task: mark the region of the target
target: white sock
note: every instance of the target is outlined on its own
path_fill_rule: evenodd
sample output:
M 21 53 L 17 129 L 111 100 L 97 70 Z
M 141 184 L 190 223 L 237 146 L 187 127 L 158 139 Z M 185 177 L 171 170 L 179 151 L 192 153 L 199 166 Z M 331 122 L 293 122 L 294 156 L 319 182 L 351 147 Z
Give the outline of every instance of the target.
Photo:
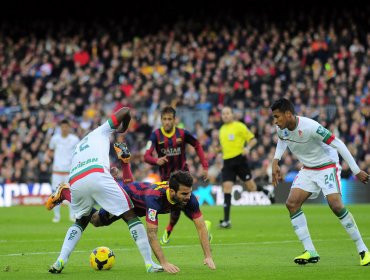
M 363 251 L 368 251 L 368 249 L 364 243 L 362 239 L 361 235 L 354 219 L 351 213 L 345 208 L 344 208 L 338 217 L 342 225 L 351 238 L 355 243 L 357 248 L 357 250 L 359 253 Z
M 305 215 L 301 209 L 293 215 L 291 217 L 291 222 L 294 230 L 297 236 L 302 243 L 304 247 L 305 250 L 316 251 L 316 250 L 311 239 L 309 231 L 307 225 L 307 223 Z
M 60 258 L 64 260 L 65 264 L 66 264 L 70 255 L 74 249 L 81 237 L 83 231 L 81 227 L 75 224 L 73 224 L 68 230 L 66 234 L 62 248 L 60 254 L 58 258 Z
M 73 219 L 75 218 L 74 213 L 71 206 L 71 203 L 68 203 L 69 211 L 70 218 L 74 218 Z
M 129 230 L 132 237 L 136 243 L 137 246 L 143 258 L 144 258 L 145 264 L 153 264 L 153 261 L 151 255 L 151 249 L 145 228 L 139 218 L 136 218 L 128 222 Z
M 60 219 L 60 215 L 61 217 L 60 212 L 60 207 L 62 206 L 58 205 L 53 208 L 54 213 L 54 217 Z

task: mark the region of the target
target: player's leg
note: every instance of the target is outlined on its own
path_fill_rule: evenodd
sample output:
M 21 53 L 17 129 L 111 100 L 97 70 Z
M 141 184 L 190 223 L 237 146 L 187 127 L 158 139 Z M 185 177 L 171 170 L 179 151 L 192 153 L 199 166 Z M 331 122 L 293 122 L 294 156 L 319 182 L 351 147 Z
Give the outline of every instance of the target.
M 127 224 L 129 228 L 130 233 L 136 244 L 144 260 L 147 272 L 149 273 L 156 272 L 160 272 L 164 271 L 162 267 L 154 262 L 152 259 L 151 253 L 152 253 L 146 230 L 140 219 L 138 218 L 133 209 L 130 209 L 121 216 Z
M 286 206 L 290 214 L 291 223 L 296 234 L 299 240 L 301 241 L 305 251 L 302 255 L 298 256 L 293 261 L 298 264 L 315 263 L 319 261 L 319 257 L 314 246 L 309 232 L 306 218 L 304 213 L 301 208 L 304 202 L 311 196 L 317 196 L 319 192 L 318 187 L 310 181 L 309 177 L 306 176 L 304 172 L 300 171 L 296 177 L 293 183 L 288 197 L 286 202 Z
M 69 212 L 69 220 L 73 222 L 75 222 L 76 218 L 75 220 L 75 216 L 70 202 L 70 200 L 68 204 Z M 63 179 L 63 183 L 64 183 L 68 182 L 69 176 L 70 175 L 65 175 Z
M 236 165 L 235 163 L 236 172 L 238 177 L 244 182 L 245 182 L 246 189 L 250 192 L 254 192 L 257 191 L 257 186 L 254 180 L 253 179 L 251 171 L 246 157 L 245 156 L 241 156 L 237 159 L 238 161 Z
M 155 272 L 153 267 L 157 267 L 157 266 L 152 259 L 151 254 L 151 249 L 145 228 L 142 223 L 133 210 L 133 203 L 123 188 L 122 189 L 109 173 L 102 173 L 96 180 L 99 186 L 99 190 L 95 193 L 93 195 L 94 200 L 108 212 L 113 215 L 124 219 L 128 225 L 130 233 L 136 244 L 144 260 L 148 272 Z M 162 267 L 158 266 L 159 270 Z
M 49 210 L 53 209 L 54 208 L 65 200 L 71 202 L 71 194 L 70 187 L 68 183 L 61 183 L 63 184 L 59 184 L 54 192 L 50 195 L 45 204 L 45 207 Z
M 179 219 L 181 214 L 181 210 L 177 209 L 173 210 L 171 210 L 170 214 L 170 218 L 169 223 L 166 228 L 160 240 L 160 243 L 163 245 L 167 244 L 170 240 L 170 236 L 173 230 Z
M 232 188 L 234 184 L 234 182 L 232 181 L 226 181 L 222 184 L 224 195 L 224 203 L 223 207 L 224 211 L 224 216 L 222 220 L 220 220 L 220 222 L 219 226 L 222 228 L 231 228 L 230 214 L 231 208 L 231 198 Z
M 98 212 L 94 207 L 92 210 L 91 222 L 95 227 L 106 226 L 107 226 L 118 220 L 120 220 L 122 217 L 115 216 L 111 214 L 103 208 L 101 208 Z
M 364 243 L 356 223 L 352 215 L 345 207 L 342 200 L 341 193 L 341 175 L 340 177 L 341 168 L 339 164 L 334 167 L 314 172 L 316 173 L 315 179 L 317 183 L 321 188 L 323 192 L 327 199 L 329 206 L 335 215 L 339 218 L 340 222 L 353 241 L 355 242 L 357 250 L 360 255 L 360 265 L 370 265 L 370 255 L 368 249 Z
M 223 207 L 224 211 L 224 216 L 222 220 L 220 220 L 219 226 L 222 228 L 230 228 L 231 226 L 230 216 L 231 206 L 231 198 L 232 188 L 236 179 L 236 166 L 234 165 L 235 159 L 231 159 L 227 160 L 224 160 L 224 164 L 222 170 L 221 169 L 222 177 L 222 184 L 224 196 L 224 203 Z
M 352 240 L 355 242 L 357 250 L 360 256 L 360 264 L 364 266 L 370 264 L 370 256 L 369 251 L 367 247 L 364 243 L 361 235 L 354 218 L 350 212 L 346 208 L 343 204 L 341 196 L 338 192 L 333 194 L 330 194 L 326 196 L 329 205 L 334 214 L 338 217 L 340 222 Z
M 68 259 L 81 237 L 84 230 L 87 226 L 90 220 L 91 216 L 90 214 L 94 201 L 89 194 L 89 187 L 83 185 L 79 185 L 80 182 L 76 182 L 72 189 L 73 196 L 72 201 L 72 207 L 76 216 L 76 221 L 68 230 L 65 237 L 60 254 L 57 259 L 55 263 L 50 267 L 49 272 L 52 273 L 59 273 L 63 270 L 64 266 L 68 261 Z
M 54 174 L 53 172 L 51 182 L 52 192 L 55 193 L 60 183 L 63 183 L 64 179 L 64 176 L 58 174 Z M 56 223 L 60 222 L 61 217 L 60 210 L 61 205 L 55 205 L 53 208 L 53 212 L 54 216 L 53 217 L 52 222 Z M 62 202 L 61 200 L 60 204 Z

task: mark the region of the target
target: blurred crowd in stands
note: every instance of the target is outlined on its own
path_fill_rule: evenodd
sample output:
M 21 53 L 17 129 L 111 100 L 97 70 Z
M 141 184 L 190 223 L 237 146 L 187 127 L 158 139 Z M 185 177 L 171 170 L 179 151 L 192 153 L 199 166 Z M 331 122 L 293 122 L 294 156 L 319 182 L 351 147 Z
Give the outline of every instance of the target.
M 59 23 L 46 21 L 16 22 L 9 20 L 0 23 L 0 183 L 21 182 L 50 182 L 51 166 L 45 163 L 44 158 L 51 136 L 59 131 L 58 122 L 64 118 L 71 120 L 73 132 L 81 138 L 108 118 L 111 113 L 123 106 L 132 107 L 133 118 L 129 131 L 124 137 L 118 135 L 111 141 L 122 140 L 127 141 L 133 155 L 131 162 L 135 178 L 141 181 L 158 170 L 143 162 L 143 153 L 151 131 L 160 126 L 160 109 L 166 105 L 203 112 L 209 118 L 205 123 L 194 118 L 192 131 L 203 145 L 210 167 L 211 183 L 220 182 L 221 154 L 215 152 L 218 145 L 218 130 L 221 125 L 220 110 L 227 105 L 232 107 L 238 119 L 244 122 L 257 137 L 258 143 L 249 156 L 256 182 L 263 184 L 270 180 L 270 166 L 277 140 L 269 109 L 274 99 L 284 96 L 291 99 L 296 106 L 297 113 L 319 121 L 344 141 L 362 170 L 370 171 L 370 32 L 367 9 L 355 10 L 332 11 L 316 15 L 302 12 L 288 16 L 282 21 L 251 15 L 241 18 L 226 17 L 202 20 L 182 19 L 145 32 L 145 23 L 124 18 L 101 22 L 84 22 L 71 20 Z M 293 156 L 286 156 L 282 163 L 282 171 L 287 181 L 292 179 L 301 166 Z M 201 169 L 195 152 L 190 146 L 187 157 L 191 172 L 201 179 Z M 354 179 L 347 164 L 343 163 L 342 177 Z M 112 164 L 119 165 L 112 150 Z M 183 126 L 184 119 L 178 118 L 178 125 Z

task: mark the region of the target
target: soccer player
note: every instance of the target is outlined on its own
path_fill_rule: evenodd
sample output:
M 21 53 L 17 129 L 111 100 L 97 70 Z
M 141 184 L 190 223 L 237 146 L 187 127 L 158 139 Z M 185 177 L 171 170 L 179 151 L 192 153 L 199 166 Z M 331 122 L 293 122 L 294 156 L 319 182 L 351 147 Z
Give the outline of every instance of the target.
M 255 136 L 247 127 L 246 125 L 239 121 L 235 121 L 231 107 L 223 107 L 221 116 L 223 123 L 219 132 L 219 139 L 223 156 L 224 164 L 222 170 L 222 175 L 224 198 L 224 218 L 220 222 L 219 226 L 222 228 L 231 228 L 230 214 L 231 204 L 231 196 L 232 188 L 237 176 L 244 182 L 248 191 L 252 192 L 257 191 L 257 187 L 252 177 L 250 168 L 249 167 L 246 155 L 248 155 L 250 151 L 257 143 Z
M 292 225 L 295 232 L 299 239 L 302 243 L 305 250 L 303 254 L 296 257 L 293 261 L 298 264 L 317 263 L 320 258 L 314 246 L 310 236 L 305 215 L 301 208 L 303 203 L 308 199 L 313 199 L 317 197 L 322 190 L 331 209 L 356 245 L 360 258 L 360 265 L 365 266 L 370 264 L 370 255 L 368 249 L 364 243 L 353 216 L 343 204 L 341 196 L 341 184 L 340 177 L 341 167 L 339 164 L 338 151 L 348 164 L 358 180 L 365 184 L 369 181 L 369 174 L 359 168 L 349 151 L 343 142 L 337 138 L 328 130 L 315 121 L 306 117 L 296 116 L 293 104 L 287 99 L 283 98 L 274 102 L 271 107 L 274 124 L 277 124 L 277 129 L 278 141 L 272 167 L 273 177 L 273 184 L 276 186 L 281 179 L 279 161 L 287 147 L 298 159 L 303 164 L 302 168 L 294 179 L 286 204 L 289 211 Z
M 45 155 L 45 162 L 50 163 L 53 156 L 53 167 L 51 185 L 53 192 L 54 192 L 60 183 L 64 183 L 68 182 L 68 178 L 69 172 L 71 165 L 72 157 L 74 150 L 76 146 L 79 141 L 78 137 L 70 132 L 70 125 L 68 120 L 63 119 L 60 123 L 61 133 L 53 135 L 49 144 L 49 148 Z M 53 209 L 54 215 L 52 222 L 57 223 L 59 222 L 61 217 L 60 212 L 60 206 L 58 206 Z M 75 219 L 69 203 L 69 216 L 71 221 L 75 221 Z
M 198 155 L 203 168 L 203 178 L 206 182 L 208 179 L 208 164 L 205 158 L 203 149 L 198 140 L 188 131 L 175 126 L 176 110 L 170 106 L 162 108 L 161 115 L 161 120 L 162 126 L 154 131 L 153 131 L 147 144 L 147 149 L 144 156 L 144 161 L 150 164 L 159 166 L 160 175 L 162 181 L 168 181 L 171 173 L 176 170 L 189 171 L 186 161 L 186 144 L 189 144 L 194 147 Z M 160 241 L 163 244 L 167 244 L 170 239 L 170 235 L 174 228 L 180 217 L 181 211 L 174 210 L 171 213 L 169 222 Z M 156 152 L 158 157 L 153 157 L 154 149 Z
M 118 156 L 123 162 L 123 188 L 129 196 L 133 203 L 135 213 L 140 217 L 146 216 L 147 230 L 150 243 L 154 253 L 161 264 L 164 270 L 170 273 L 175 273 L 179 271 L 178 267 L 168 262 L 164 255 L 159 243 L 157 236 L 158 226 L 158 214 L 170 213 L 175 209 L 180 211 L 183 210 L 186 216 L 193 220 L 199 235 L 200 241 L 204 254 L 204 264 L 211 269 L 216 268 L 212 258 L 209 241 L 209 230 L 200 210 L 198 201 L 192 192 L 193 179 L 188 172 L 178 171 L 174 172 L 171 176 L 169 182 L 162 182 L 153 184 L 145 182 L 134 182 L 130 167 L 127 160 L 130 156 L 127 146 L 122 143 L 116 143 L 114 146 Z M 98 213 L 94 208 L 91 222 L 96 226 L 108 226 L 119 218 L 112 215 L 104 209 L 100 209 Z M 70 200 L 70 194 L 68 185 L 59 186 L 60 189 L 57 195 L 48 199 L 49 210 L 64 199 Z M 118 168 L 112 168 L 111 173 L 117 175 L 118 173 Z
M 68 259 L 81 237 L 91 218 L 91 211 L 95 202 L 111 213 L 116 216 L 123 219 L 128 225 L 130 233 L 143 256 L 147 272 L 154 272 L 163 271 L 162 267 L 154 263 L 151 256 L 151 250 L 147 235 L 144 227 L 140 220 L 134 212 L 132 202 L 126 193 L 113 178 L 109 171 L 110 169 L 109 154 L 110 136 L 112 132 L 122 133 L 126 131 L 131 119 L 129 108 L 124 107 L 115 113 L 103 124 L 91 132 L 78 143 L 73 155 L 71 168 L 69 178 L 69 183 L 72 195 L 71 204 L 77 221 L 67 231 L 61 251 L 56 261 L 49 269 L 49 273 L 60 273 L 63 269 Z

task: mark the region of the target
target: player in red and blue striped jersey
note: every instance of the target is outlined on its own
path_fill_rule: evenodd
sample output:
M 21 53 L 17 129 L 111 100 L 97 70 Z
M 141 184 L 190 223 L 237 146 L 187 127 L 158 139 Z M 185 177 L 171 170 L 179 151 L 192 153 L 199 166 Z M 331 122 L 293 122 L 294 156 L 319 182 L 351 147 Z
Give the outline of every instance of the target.
M 144 160 L 149 164 L 159 166 L 159 170 L 162 181 L 168 181 L 171 173 L 178 170 L 187 171 L 189 170 L 186 161 L 186 144 L 189 144 L 194 147 L 199 157 L 203 170 L 203 177 L 204 181 L 208 181 L 208 164 L 205 158 L 203 148 L 199 142 L 189 131 L 175 126 L 176 110 L 170 106 L 162 108 L 161 115 L 161 120 L 162 126 L 158 129 L 154 130 L 151 135 L 147 145 L 147 149 L 144 156 Z M 181 212 L 173 210 L 171 213 L 170 220 L 161 239 L 161 244 L 165 244 L 169 242 L 170 235 L 180 216 Z M 158 157 L 153 157 L 154 150 L 156 151 Z

